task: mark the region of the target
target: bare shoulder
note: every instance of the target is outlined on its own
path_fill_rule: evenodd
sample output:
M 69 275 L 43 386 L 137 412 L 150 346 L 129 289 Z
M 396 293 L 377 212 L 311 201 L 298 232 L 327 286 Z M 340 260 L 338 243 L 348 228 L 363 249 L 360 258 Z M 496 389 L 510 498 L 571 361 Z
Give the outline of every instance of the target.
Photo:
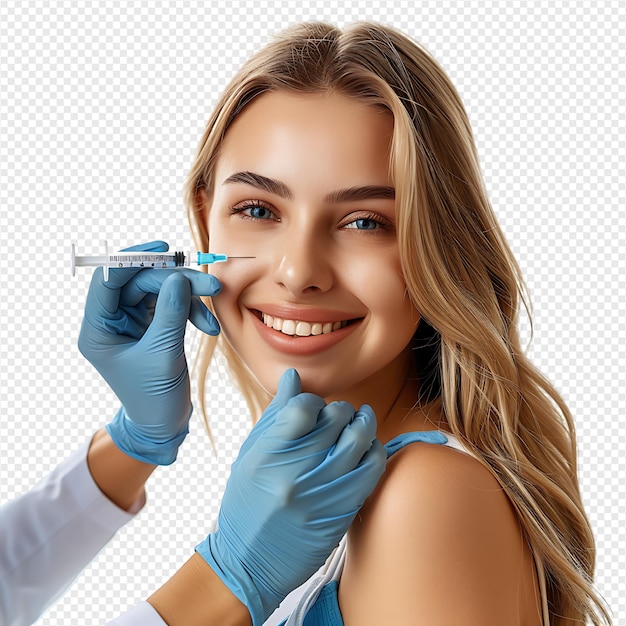
M 340 604 L 346 626 L 388 623 L 446 625 L 539 624 L 536 578 L 533 561 L 512 505 L 491 471 L 469 455 L 444 446 L 416 443 L 404 448 L 390 459 L 387 471 L 350 530 L 346 563 L 340 586 Z

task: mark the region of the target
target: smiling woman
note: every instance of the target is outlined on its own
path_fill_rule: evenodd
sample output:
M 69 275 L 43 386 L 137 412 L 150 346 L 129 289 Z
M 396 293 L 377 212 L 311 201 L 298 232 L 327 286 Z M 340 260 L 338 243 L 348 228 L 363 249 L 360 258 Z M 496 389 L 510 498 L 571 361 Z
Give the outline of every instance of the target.
M 248 62 L 230 84 L 209 121 L 186 187 L 186 201 L 198 249 L 220 248 L 229 254 L 256 256 L 255 263 L 215 268 L 224 289 L 211 303 L 224 329 L 219 344 L 253 413 L 258 416 L 276 390 L 281 373 L 293 366 L 300 373 L 305 391 L 356 405 L 369 404 L 377 412 L 378 434 L 390 457 L 386 474 L 322 576 L 292 597 L 267 623 L 310 624 L 491 624 L 562 625 L 590 620 L 595 624 L 611 622 L 593 587 L 594 543 L 577 482 L 575 433 L 569 412 L 559 395 L 523 354 L 516 329 L 524 288 L 520 272 L 496 220 L 483 187 L 469 122 L 455 89 L 437 63 L 413 41 L 389 27 L 362 23 L 343 31 L 324 24 L 305 24 L 287 31 Z M 206 336 L 200 352 L 202 382 L 217 340 Z
M 256 256 L 255 264 L 216 272 L 224 287 L 214 304 L 226 340 L 267 391 L 275 393 L 277 381 L 284 370 L 295 366 L 306 390 L 325 397 L 369 404 L 382 413 L 390 408 L 380 401 L 398 395 L 409 366 L 408 346 L 420 316 L 405 292 L 395 226 L 395 203 L 388 158 L 393 127 L 392 116 L 340 94 L 297 94 L 281 91 L 258 96 L 234 122 L 224 138 L 215 170 L 216 188 L 211 202 L 204 191 L 199 192 L 201 201 L 207 205 L 208 228 L 213 247 Z

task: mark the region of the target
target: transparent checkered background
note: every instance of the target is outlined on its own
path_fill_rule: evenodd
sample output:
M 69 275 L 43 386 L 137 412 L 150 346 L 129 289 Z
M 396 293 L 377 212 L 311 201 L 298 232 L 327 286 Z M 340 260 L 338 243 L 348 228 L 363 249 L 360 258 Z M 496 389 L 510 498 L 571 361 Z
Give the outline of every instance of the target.
M 530 350 L 535 361 L 556 384 L 571 406 L 578 426 L 582 490 L 598 543 L 597 586 L 610 604 L 618 623 L 626 624 L 626 485 L 625 385 L 626 245 L 625 176 L 626 9 L 623 1 L 465 2 L 450 0 L 314 0 L 214 0 L 210 2 L 60 2 L 0 2 L 0 418 L 0 502 L 24 492 L 115 413 L 118 402 L 78 352 L 76 343 L 90 271 L 69 277 L 69 245 L 73 240 L 82 254 L 99 252 L 103 238 L 118 247 L 160 237 L 179 249 L 192 247 L 182 208 L 181 189 L 210 109 L 233 71 L 275 31 L 301 20 L 322 19 L 341 25 L 363 18 L 396 25 L 425 44 L 443 64 L 460 90 L 472 122 L 491 198 L 529 283 L 535 309 L 535 335 Z M 215 518 L 229 463 L 249 427 L 243 404 L 218 366 L 213 373 L 212 421 L 220 452 L 216 457 L 197 417 L 175 466 L 157 471 L 149 485 L 149 504 L 137 520 L 127 526 L 38 624 L 49 626 L 105 622 L 148 595 L 189 556 Z

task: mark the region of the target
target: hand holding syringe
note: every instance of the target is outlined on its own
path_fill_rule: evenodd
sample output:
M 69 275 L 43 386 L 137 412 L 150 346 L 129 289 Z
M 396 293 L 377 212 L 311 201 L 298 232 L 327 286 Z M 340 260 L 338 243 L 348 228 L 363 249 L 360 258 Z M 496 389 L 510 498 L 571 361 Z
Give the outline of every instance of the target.
M 170 269 L 177 267 L 189 266 L 191 262 L 191 253 L 178 251 L 159 252 L 141 251 L 129 251 L 109 252 L 107 241 L 104 242 L 105 251 L 103 255 L 93 256 L 77 256 L 75 252 L 75 244 L 71 244 L 71 270 L 74 277 L 76 267 L 103 267 L 104 281 L 108 280 L 108 274 L 109 268 L 136 268 Z M 249 256 L 228 256 L 224 254 L 219 254 L 204 252 L 197 252 L 196 265 L 206 265 L 225 261 L 236 258 L 256 258 Z

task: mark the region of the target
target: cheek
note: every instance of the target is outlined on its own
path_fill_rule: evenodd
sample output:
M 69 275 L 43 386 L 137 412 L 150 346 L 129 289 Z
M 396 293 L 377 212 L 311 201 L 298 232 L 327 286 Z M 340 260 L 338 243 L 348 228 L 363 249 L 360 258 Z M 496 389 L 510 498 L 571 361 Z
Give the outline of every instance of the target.
M 232 255 L 236 253 L 230 250 L 235 242 L 234 237 L 232 233 L 232 229 L 228 228 L 224 221 L 218 218 L 215 212 L 211 211 L 208 222 L 208 229 L 211 252 L 224 253 Z
M 233 218 L 222 217 L 209 220 L 210 252 L 225 254 L 229 256 L 255 257 L 248 259 L 234 260 L 210 266 L 217 271 L 224 272 L 226 268 L 251 268 L 255 265 L 265 262 L 268 251 L 272 249 L 270 233 L 266 232 L 254 223 L 249 223 Z
M 345 268 L 342 273 L 346 284 L 359 298 L 368 303 L 373 310 L 397 316 L 405 314 L 415 309 L 410 301 L 396 249 L 375 249 L 369 250 L 360 250 L 346 257 L 341 265 Z
M 216 263 L 208 266 L 208 272 L 218 278 L 222 284 L 222 292 L 214 300 L 217 311 L 220 300 L 224 302 L 230 300 L 235 292 L 248 281 L 247 277 L 254 271 L 258 261 L 255 251 L 250 251 L 241 240 L 232 233 L 232 229 L 226 228 L 219 220 L 209 217 L 209 230 L 210 252 L 221 254 L 225 254 L 230 257 L 236 257 L 240 256 L 247 257 L 251 256 L 256 258 L 231 259 L 223 263 Z
M 208 272 L 218 278 L 222 286 L 220 294 L 212 299 L 214 308 L 223 330 L 228 336 L 229 322 L 235 319 L 240 294 L 253 279 L 258 263 L 258 258 L 247 258 L 239 259 L 235 258 L 222 263 L 216 263 L 208 266 Z M 223 254 L 230 256 L 256 256 L 249 252 L 236 245 L 236 241 L 231 240 L 224 231 L 217 228 L 211 231 L 210 244 L 211 252 Z
M 232 259 L 232 260 L 210 266 L 209 272 L 218 278 L 222 286 L 220 294 L 212 299 L 216 314 L 224 331 L 228 334 L 229 321 L 238 319 L 240 315 L 238 303 L 241 293 L 253 279 L 255 259 Z
M 366 302 L 374 321 L 373 330 L 376 335 L 373 340 L 395 347 L 406 347 L 414 333 L 420 318 L 419 313 L 410 300 L 397 260 L 393 258 L 386 261 L 382 258 L 376 265 L 369 268 L 367 279 L 362 281 L 359 290 L 359 295 L 363 302 Z

